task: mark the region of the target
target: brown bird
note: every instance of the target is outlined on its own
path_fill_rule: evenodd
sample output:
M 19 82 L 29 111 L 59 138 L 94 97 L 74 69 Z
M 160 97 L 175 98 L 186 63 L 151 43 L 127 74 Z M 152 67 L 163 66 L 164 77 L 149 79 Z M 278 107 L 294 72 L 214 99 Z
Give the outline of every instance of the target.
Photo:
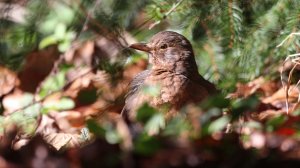
M 208 97 L 210 95 L 216 93 L 216 89 L 214 85 L 205 79 L 199 74 L 191 43 L 183 36 L 175 32 L 169 31 L 164 31 L 158 33 L 152 37 L 149 43 L 138 43 L 130 45 L 129 47 L 135 49 L 147 52 L 149 55 L 149 64 L 152 65 L 149 69 L 141 72 L 134 78 L 130 86 L 129 91 L 126 97 L 125 104 L 121 114 L 125 119 L 134 120 L 136 114 L 136 110 L 144 103 L 147 102 L 152 106 L 159 107 L 165 104 L 169 104 L 170 112 L 176 112 L 184 105 L 188 103 L 197 103 Z M 152 96 L 145 94 L 142 90 L 143 88 L 148 86 L 157 86 L 161 90 L 157 96 Z

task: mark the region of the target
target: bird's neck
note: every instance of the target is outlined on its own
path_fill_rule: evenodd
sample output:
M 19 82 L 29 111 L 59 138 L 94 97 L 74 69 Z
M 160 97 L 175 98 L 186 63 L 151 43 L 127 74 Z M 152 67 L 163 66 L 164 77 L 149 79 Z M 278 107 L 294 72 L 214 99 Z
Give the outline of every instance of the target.
M 152 74 L 156 75 L 165 74 L 170 74 L 183 75 L 187 77 L 188 78 L 193 78 L 193 76 L 195 76 L 199 75 L 196 63 L 186 62 L 176 62 L 178 63 L 168 65 L 160 66 L 153 66 L 151 70 L 152 70 Z

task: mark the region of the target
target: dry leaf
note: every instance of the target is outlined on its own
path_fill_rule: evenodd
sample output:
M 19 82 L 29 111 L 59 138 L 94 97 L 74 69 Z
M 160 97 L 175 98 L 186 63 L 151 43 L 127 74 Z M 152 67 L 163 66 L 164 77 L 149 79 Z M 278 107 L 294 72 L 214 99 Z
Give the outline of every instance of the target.
M 15 73 L 8 69 L 4 67 L 0 66 L 0 97 L 8 93 L 18 85 L 19 85 L 19 81 Z
M 79 134 L 75 134 L 59 133 L 50 133 L 52 134 L 43 135 L 43 137 L 47 143 L 48 143 L 53 146 L 56 150 L 59 150 L 65 147 L 79 147 L 83 142 L 80 135 Z

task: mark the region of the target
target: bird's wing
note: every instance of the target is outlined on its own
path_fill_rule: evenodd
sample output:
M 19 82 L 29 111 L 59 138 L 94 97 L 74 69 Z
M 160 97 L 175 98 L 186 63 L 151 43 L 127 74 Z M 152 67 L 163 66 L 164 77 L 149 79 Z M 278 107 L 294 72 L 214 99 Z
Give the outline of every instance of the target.
M 213 95 L 218 93 L 218 91 L 215 86 L 214 84 L 209 81 L 205 79 L 200 75 L 198 75 L 197 78 L 197 83 L 199 83 L 208 91 L 209 95 Z
M 146 70 L 141 72 L 133 79 L 133 80 L 130 84 L 129 90 L 126 96 L 125 105 L 121 113 L 121 114 L 124 118 L 128 118 L 128 116 L 130 112 L 132 107 L 131 107 L 133 103 L 130 101 L 133 101 L 137 95 L 138 92 L 142 86 L 147 76 L 149 76 L 150 72 L 150 70 Z

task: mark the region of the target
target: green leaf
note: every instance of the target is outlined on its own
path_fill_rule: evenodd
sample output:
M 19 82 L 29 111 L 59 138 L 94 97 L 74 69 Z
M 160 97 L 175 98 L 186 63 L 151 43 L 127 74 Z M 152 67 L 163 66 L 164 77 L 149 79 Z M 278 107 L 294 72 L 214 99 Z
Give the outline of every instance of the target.
M 60 43 L 59 42 L 58 48 L 60 52 L 64 52 L 68 50 L 71 46 L 71 42 L 69 41 L 64 41 Z
M 73 100 L 69 98 L 63 98 L 61 99 L 57 102 L 53 102 L 45 104 L 42 108 L 43 113 L 45 114 L 52 110 L 60 111 L 65 110 L 71 109 L 75 107 L 75 104 Z
M 78 98 L 80 104 L 86 105 L 94 103 L 97 100 L 98 96 L 97 89 L 83 89 L 79 91 L 78 95 L 77 99 Z
M 95 120 L 91 119 L 88 119 L 86 123 L 88 128 L 90 132 L 94 133 L 97 137 L 104 137 L 105 135 L 105 130 L 100 126 L 98 124 Z
M 57 109 L 58 108 L 60 110 L 64 110 L 71 109 L 75 107 L 75 104 L 73 100 L 69 98 L 62 98 L 58 103 Z
M 204 125 L 202 131 L 202 135 L 209 135 L 213 133 L 218 132 L 224 129 L 230 121 L 230 117 L 228 116 L 223 116 L 211 122 Z
M 221 109 L 217 108 L 212 108 L 210 109 L 201 116 L 200 121 L 202 125 L 207 123 L 210 122 L 211 119 L 221 115 L 222 112 Z
M 25 116 L 32 118 L 36 117 L 40 114 L 41 104 L 39 103 L 35 103 L 37 104 L 34 104 L 30 106 L 23 110 Z
M 287 116 L 283 115 L 280 115 L 271 119 L 266 122 L 266 130 L 270 132 L 274 131 L 274 130 L 284 123 L 287 119 Z
M 176 136 L 180 135 L 181 133 L 190 129 L 190 126 L 187 120 L 182 116 L 177 116 L 179 117 L 172 118 L 171 121 L 166 124 L 166 128 L 163 130 L 163 134 L 167 136 L 175 135 Z
M 34 96 L 33 95 L 29 93 L 24 93 L 26 94 L 23 94 L 20 102 L 22 107 L 26 106 L 32 103 L 34 99 Z
M 70 31 L 66 32 L 64 39 L 66 40 L 70 40 L 69 41 L 74 39 L 76 37 L 76 33 L 73 31 Z
M 67 28 L 65 24 L 61 23 L 59 23 L 56 27 L 54 32 L 53 37 L 58 40 L 63 40 L 65 37 Z
M 137 121 L 139 121 L 143 123 L 145 123 L 156 113 L 156 109 L 155 109 L 147 104 L 146 102 L 145 104 L 140 107 L 137 112 L 137 116 L 136 117 Z
M 45 37 L 47 38 L 42 39 L 40 43 L 39 44 L 39 49 L 43 49 L 51 45 L 57 44 L 58 43 L 58 39 L 56 38 L 52 35 L 50 36 Z
M 41 98 L 42 98 L 48 94 L 50 92 L 56 91 L 62 88 L 64 85 L 66 81 L 65 78 L 65 72 L 63 71 L 59 72 L 56 75 L 50 76 L 46 79 L 42 85 L 41 90 L 39 94 Z
M 230 105 L 230 101 L 227 99 L 222 95 L 217 95 L 215 96 L 209 97 L 209 98 L 202 103 L 201 102 L 201 107 L 204 109 L 208 109 L 213 107 L 224 108 L 228 107 Z
M 256 96 L 252 96 L 245 99 L 242 99 L 234 101 L 232 105 L 232 119 L 235 120 L 239 118 L 239 116 L 240 116 L 244 113 L 251 110 L 254 110 L 257 106 L 260 101 L 259 100 Z
M 159 133 L 160 129 L 166 128 L 165 127 L 165 122 L 164 115 L 161 113 L 157 113 L 151 117 L 150 120 L 146 123 L 145 127 L 145 131 L 150 135 L 154 135 Z
M 110 123 L 106 123 L 104 126 L 105 130 L 105 138 L 108 143 L 112 144 L 116 144 L 120 142 L 121 142 L 122 138 L 121 137 L 118 133 L 118 132 L 114 126 Z
M 52 18 L 50 19 L 46 19 L 46 21 L 42 22 L 39 26 L 39 31 L 40 31 L 45 34 L 52 34 L 55 29 L 56 25 L 58 24 L 58 20 L 56 18 Z
M 21 127 L 23 131 L 27 134 L 33 134 L 37 126 L 37 122 L 36 118 L 32 118 L 34 117 L 24 115 L 23 111 L 19 111 L 10 115 L 9 118 L 8 122 L 10 122 L 14 124 L 16 124 Z
M 219 131 L 220 131 L 225 128 L 228 123 L 229 123 L 230 119 L 228 116 L 224 116 L 214 121 L 209 125 L 208 130 L 209 133 L 213 133 Z
M 106 131 L 105 133 L 105 137 L 108 143 L 112 144 L 116 144 L 120 142 L 121 140 L 121 138 L 117 131 L 109 130 L 111 131 Z
M 136 153 L 148 156 L 153 154 L 160 149 L 161 145 L 159 140 L 152 136 L 150 136 L 146 134 L 141 134 L 138 138 L 134 145 L 135 145 L 135 147 L 134 149 Z
M 67 25 L 69 25 L 73 20 L 75 15 L 74 10 L 63 4 L 59 3 L 57 4 L 56 5 L 54 9 L 56 14 L 56 16 L 55 17 L 61 22 Z
M 151 96 L 156 97 L 160 94 L 160 86 L 158 85 L 146 85 L 145 87 L 144 85 L 142 89 L 143 93 L 144 93 Z

